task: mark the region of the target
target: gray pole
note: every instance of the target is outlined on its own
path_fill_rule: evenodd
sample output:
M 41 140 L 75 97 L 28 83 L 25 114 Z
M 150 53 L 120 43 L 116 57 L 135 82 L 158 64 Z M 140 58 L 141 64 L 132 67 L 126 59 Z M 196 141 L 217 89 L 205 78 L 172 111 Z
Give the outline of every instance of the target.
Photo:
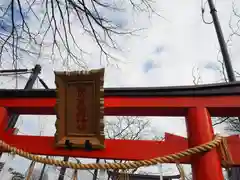
M 210 10 L 211 16 L 212 14 L 213 21 L 217 35 L 217 36 L 220 46 L 223 58 L 223 59 L 225 66 L 228 78 L 229 81 L 232 82 L 236 81 L 236 80 L 233 69 L 230 58 L 227 47 L 220 24 L 217 14 L 217 12 L 214 4 L 212 0 L 208 0 L 208 2 Z

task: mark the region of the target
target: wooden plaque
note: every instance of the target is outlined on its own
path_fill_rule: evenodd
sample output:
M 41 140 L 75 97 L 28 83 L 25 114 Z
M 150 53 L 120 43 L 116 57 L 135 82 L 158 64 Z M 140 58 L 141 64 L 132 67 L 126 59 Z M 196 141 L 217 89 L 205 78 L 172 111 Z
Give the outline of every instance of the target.
M 104 82 L 104 69 L 100 69 L 96 70 L 86 71 L 62 72 L 55 72 L 55 80 L 57 93 L 56 110 L 57 117 L 56 124 L 56 131 L 55 138 L 57 147 L 69 147 L 73 147 L 86 148 L 86 143 L 90 145 L 93 149 L 97 149 L 104 148 L 104 124 L 103 120 L 104 114 L 104 90 L 103 86 Z

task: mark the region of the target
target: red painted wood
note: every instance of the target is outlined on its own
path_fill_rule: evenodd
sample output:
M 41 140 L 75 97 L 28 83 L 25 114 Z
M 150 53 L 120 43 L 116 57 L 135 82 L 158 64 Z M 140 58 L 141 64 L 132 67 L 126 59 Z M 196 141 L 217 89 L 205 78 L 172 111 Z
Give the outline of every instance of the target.
M 202 107 L 199 107 L 195 108 L 191 108 L 189 109 L 186 123 L 187 124 L 188 138 L 189 146 L 192 147 L 206 143 L 212 140 L 214 135 L 212 125 L 210 114 L 208 112 L 206 108 Z M 220 157 L 216 149 L 214 149 L 206 153 L 197 155 L 191 157 L 192 165 L 192 172 L 193 180 L 201 180 L 205 179 L 210 180 L 224 180 L 223 174 L 221 166 L 221 162 Z
M 17 135 L 12 135 L 6 134 L 2 136 L 3 140 L 11 145 L 24 150 L 31 153 L 35 154 L 55 156 L 62 156 L 79 157 L 90 158 L 113 159 L 138 160 L 144 159 L 148 159 L 153 158 L 158 156 L 162 156 L 184 150 L 187 146 L 187 141 L 181 138 L 172 136 L 168 137 L 167 135 L 165 141 L 154 141 L 148 140 L 150 141 L 140 140 L 108 140 L 110 139 L 105 140 L 105 144 L 106 148 L 103 150 L 97 150 L 89 152 L 82 150 L 68 150 L 61 148 L 54 148 L 55 141 L 54 143 L 54 137 L 27 136 Z M 183 142 L 176 147 L 176 142 L 182 141 Z M 183 162 L 188 162 L 187 158 L 180 161 Z
M 3 135 L 1 134 L 3 134 L 5 129 L 7 126 L 6 127 L 8 120 L 8 110 L 7 112 L 6 108 L 0 107 L 0 139 L 4 138 L 2 137 Z M 0 156 L 3 154 L 1 153 L 2 149 L 0 147 Z
M 240 135 L 233 135 L 228 137 L 227 136 L 227 141 L 228 149 L 232 159 L 232 164 L 228 164 L 231 166 L 240 166 L 240 158 L 239 154 L 240 150 Z M 182 136 L 177 136 L 172 134 L 166 133 L 165 137 L 167 137 L 167 140 L 172 143 L 173 142 L 175 142 L 182 145 L 183 144 L 187 146 L 183 149 L 187 149 L 188 147 L 188 139 L 186 138 L 180 137 Z M 190 162 L 191 161 L 187 162 L 190 163 Z
M 227 138 L 228 145 L 228 149 L 231 155 L 233 162 L 233 164 L 231 165 L 236 166 L 240 166 L 240 154 L 239 156 L 240 148 L 240 135 L 234 135 Z
M 2 136 L 3 140 L 12 145 L 18 148 L 23 149 L 28 152 L 35 154 L 55 156 L 64 156 L 77 157 L 90 158 L 113 159 L 138 160 L 153 158 L 158 156 L 162 156 L 178 152 L 184 150 L 188 148 L 188 143 L 187 139 L 182 137 L 166 133 L 164 141 L 153 141 L 131 140 L 105 140 L 106 149 L 102 150 L 96 150 L 91 152 L 87 152 L 82 150 L 71 150 L 71 151 L 60 148 L 54 148 L 54 137 L 27 136 L 13 135 L 6 134 Z M 240 147 L 240 140 L 239 136 L 229 136 L 228 139 L 228 144 L 230 152 L 232 155 L 233 161 L 235 166 L 240 165 L 240 159 L 239 155 Z M 182 163 L 191 164 L 190 158 L 185 158 L 179 161 Z
M 105 111 L 105 115 L 130 115 L 137 116 L 135 115 L 144 116 L 183 116 L 187 115 L 187 108 L 200 106 L 207 107 L 209 111 L 212 116 L 240 116 L 240 96 L 220 96 L 216 97 L 179 97 L 158 97 L 160 98 L 152 97 L 135 98 L 117 97 L 107 97 L 104 99 Z M 23 114 L 54 114 L 55 98 L 11 98 L 7 99 L 0 99 L 0 106 L 8 107 L 12 111 Z
M 7 112 L 6 108 L 2 107 L 0 107 L 0 134 L 3 133 L 4 129 L 5 130 L 8 120 L 8 110 Z

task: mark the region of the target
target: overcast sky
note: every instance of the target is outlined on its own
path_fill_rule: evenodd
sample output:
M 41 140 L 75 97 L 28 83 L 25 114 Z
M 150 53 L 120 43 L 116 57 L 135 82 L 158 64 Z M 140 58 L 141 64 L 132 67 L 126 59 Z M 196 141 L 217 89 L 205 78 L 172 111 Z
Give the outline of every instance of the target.
M 91 56 L 86 57 L 87 64 L 89 68 L 105 67 L 105 87 L 136 87 L 187 85 L 193 85 L 193 72 L 195 76 L 201 75 L 201 83 L 212 83 L 221 81 L 220 75 L 216 70 L 220 65 L 217 61 L 219 47 L 215 31 L 213 24 L 207 25 L 202 22 L 201 13 L 201 0 L 186 0 L 182 1 L 176 0 L 168 1 L 162 0 L 158 0 L 155 8 L 163 18 L 156 16 L 152 16 L 151 21 L 145 14 L 132 17 L 130 13 L 121 14 L 110 12 L 103 12 L 117 23 L 130 28 L 135 27 L 143 27 L 148 29 L 138 33 L 138 37 L 118 37 L 117 39 L 124 53 L 117 52 L 113 53 L 123 62 L 117 62 L 119 67 L 111 66 L 107 66 L 103 63 L 99 64 L 99 55 L 98 50 L 86 36 L 80 35 L 77 39 L 78 43 L 85 46 L 84 47 L 92 52 Z M 28 134 L 39 134 L 42 128 L 42 135 L 53 135 L 55 131 L 54 124 L 55 117 L 28 117 L 22 116 L 18 123 L 21 133 Z M 186 136 L 186 131 L 184 119 L 180 117 L 166 118 L 151 117 L 151 122 L 153 127 L 153 131 L 163 135 L 164 131 L 179 135 Z M 55 87 L 54 82 L 53 69 L 61 70 L 63 67 L 60 62 L 52 62 L 46 59 L 32 60 L 27 59 L 21 62 L 23 67 L 31 68 L 37 63 L 41 64 L 43 69 L 41 76 L 51 89 Z M 216 0 L 216 5 L 225 38 L 227 40 L 231 31 L 228 26 L 232 8 L 232 2 L 228 0 Z M 233 66 L 235 70 L 240 72 L 240 50 L 240 39 L 234 36 L 230 49 Z M 22 159 L 17 158 L 11 164 L 21 171 L 25 167 L 17 165 Z M 209 11 L 208 6 L 206 6 L 205 20 L 211 21 L 211 17 Z M 14 88 L 14 80 L 12 83 L 4 84 L 6 88 Z M 225 133 L 222 127 L 217 127 L 215 132 Z M 21 77 L 20 86 L 24 86 L 25 79 Z M 10 66 L 10 62 L 2 63 L 5 68 Z M 79 27 L 73 25 L 75 33 L 79 31 Z M 240 10 L 240 2 L 236 3 L 236 7 Z M 5 82 L 10 79 L 3 79 L 2 82 Z M 72 65 L 72 69 L 76 69 L 76 66 Z M 41 87 L 38 83 L 35 87 Z M 237 22 L 234 18 L 233 24 Z

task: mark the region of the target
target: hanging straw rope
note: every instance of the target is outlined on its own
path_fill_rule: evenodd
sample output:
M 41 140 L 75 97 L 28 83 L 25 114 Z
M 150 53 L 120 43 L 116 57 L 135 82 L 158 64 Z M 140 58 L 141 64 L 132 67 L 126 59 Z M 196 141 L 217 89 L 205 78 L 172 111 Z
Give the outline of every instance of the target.
M 223 142 L 222 144 L 224 138 L 219 136 L 216 136 L 213 140 L 207 143 L 191 148 L 185 150 L 177 153 L 168 155 L 167 156 L 152 158 L 152 159 L 136 161 L 132 161 L 123 163 L 97 163 L 81 164 L 70 162 L 66 162 L 64 161 L 47 158 L 32 154 L 22 150 L 9 145 L 3 141 L 0 141 L 0 147 L 4 148 L 6 150 L 18 155 L 34 161 L 37 162 L 52 165 L 58 166 L 75 169 L 114 169 L 112 170 L 121 169 L 125 170 L 128 169 L 133 169 L 141 167 L 155 165 L 159 163 L 169 163 L 176 162 L 185 157 L 209 151 L 220 146 L 223 146 L 225 152 L 226 151 L 227 151 L 226 147 L 224 147 Z

